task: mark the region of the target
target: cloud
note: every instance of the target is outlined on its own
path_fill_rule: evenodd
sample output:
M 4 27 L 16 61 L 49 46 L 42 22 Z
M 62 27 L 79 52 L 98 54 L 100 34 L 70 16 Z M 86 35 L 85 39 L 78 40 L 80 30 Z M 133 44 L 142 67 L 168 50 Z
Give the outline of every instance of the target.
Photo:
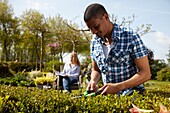
M 46 2 L 42 2 L 33 0 L 28 0 L 26 1 L 27 5 L 27 9 L 31 9 L 42 10 L 54 9 L 54 6 L 50 5 Z
M 167 56 L 170 45 L 170 36 L 164 33 L 165 32 L 155 31 L 157 32 L 149 33 L 146 35 L 144 35 L 143 40 L 146 46 L 147 47 L 153 51 L 154 53 L 154 58 L 157 59 L 164 59 L 167 63 Z
M 153 35 L 153 39 L 159 44 L 161 45 L 168 46 L 170 45 L 170 36 L 167 35 L 162 32 L 156 32 L 151 35 Z
M 138 8 L 126 7 L 126 8 L 134 10 L 142 11 L 152 13 L 165 14 L 170 15 L 170 12 L 166 11 L 162 11 L 150 9 L 144 9 Z

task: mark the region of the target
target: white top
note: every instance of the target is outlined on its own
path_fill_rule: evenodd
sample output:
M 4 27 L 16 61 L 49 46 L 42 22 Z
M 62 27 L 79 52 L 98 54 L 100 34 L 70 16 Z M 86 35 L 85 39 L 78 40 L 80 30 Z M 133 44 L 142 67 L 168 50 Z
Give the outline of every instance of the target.
M 103 50 L 105 57 L 106 58 L 107 58 L 109 53 L 113 46 L 113 42 L 112 41 L 110 45 L 102 45 Z
M 78 81 L 78 77 L 80 73 L 80 67 L 77 65 L 75 65 L 71 67 L 71 64 L 70 63 L 66 63 L 64 66 L 64 68 L 61 74 L 64 75 L 68 75 L 70 79 L 77 79 Z

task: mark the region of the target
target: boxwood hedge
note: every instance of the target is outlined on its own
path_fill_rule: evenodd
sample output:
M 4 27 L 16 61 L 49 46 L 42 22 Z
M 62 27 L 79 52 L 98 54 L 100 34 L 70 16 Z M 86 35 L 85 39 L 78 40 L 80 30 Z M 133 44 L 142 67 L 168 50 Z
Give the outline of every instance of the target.
M 41 90 L 36 88 L 22 87 L 17 86 L 19 87 L 7 86 L 4 85 L 0 86 L 0 113 L 16 113 L 20 112 L 21 113 L 56 113 L 60 112 L 66 113 L 64 112 L 71 113 L 94 113 L 98 112 L 103 113 L 128 113 L 130 108 L 132 108 L 132 103 L 141 108 L 142 109 L 153 109 L 155 113 L 159 112 L 159 106 L 161 103 L 167 107 L 170 111 L 170 99 L 169 101 L 170 93 L 170 85 L 165 86 L 159 89 L 160 88 L 153 90 L 155 91 L 147 91 L 142 95 L 135 93 L 133 95 L 129 96 L 105 95 L 107 96 L 100 95 L 93 97 L 72 98 L 73 97 L 80 94 L 75 93 L 73 94 L 64 94 L 59 92 L 59 91 L 51 89 L 49 90 Z

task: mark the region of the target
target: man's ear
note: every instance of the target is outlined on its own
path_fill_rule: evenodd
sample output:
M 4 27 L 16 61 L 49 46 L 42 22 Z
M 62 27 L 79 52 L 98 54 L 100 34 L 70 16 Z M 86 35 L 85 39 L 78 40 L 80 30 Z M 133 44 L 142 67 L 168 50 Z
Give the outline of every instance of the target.
M 107 13 L 106 13 L 102 16 L 107 20 L 109 19 L 109 17 Z

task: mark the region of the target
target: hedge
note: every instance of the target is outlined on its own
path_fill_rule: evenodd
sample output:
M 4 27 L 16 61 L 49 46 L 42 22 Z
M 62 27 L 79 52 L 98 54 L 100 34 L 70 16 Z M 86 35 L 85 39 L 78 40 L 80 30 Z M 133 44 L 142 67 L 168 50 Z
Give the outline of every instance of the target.
M 32 71 L 30 70 L 35 70 L 36 69 L 36 63 L 34 62 L 27 63 L 25 62 L 13 62 L 9 63 L 9 68 L 17 73 L 17 72 L 21 72 L 25 70 L 27 72 Z M 37 64 L 38 67 L 37 68 L 39 68 L 39 64 Z
M 6 63 L 0 63 L 0 77 L 1 77 L 5 78 L 3 77 L 9 77 L 13 76 L 13 75 L 10 70 L 9 67 L 10 66 Z
M 40 90 L 36 88 L 22 87 L 0 86 L 0 112 L 7 113 L 16 113 L 20 112 L 25 113 L 56 113 L 60 112 L 75 113 L 94 113 L 98 112 L 103 113 L 128 113 L 130 108 L 132 108 L 132 103 L 141 108 L 142 109 L 152 109 L 157 113 L 159 112 L 159 105 L 161 104 L 165 105 L 170 111 L 170 100 L 167 98 L 170 97 L 170 85 L 165 86 L 167 87 L 163 87 L 160 89 L 156 89 L 153 91 L 148 91 L 143 95 L 142 95 L 135 93 L 134 95 L 130 96 L 124 96 L 110 95 L 102 96 L 104 95 L 99 95 L 95 97 L 89 97 L 85 98 L 85 97 L 74 99 L 76 98 L 71 98 L 79 94 L 64 94 L 59 92 L 59 91 L 51 89 L 52 90 Z

